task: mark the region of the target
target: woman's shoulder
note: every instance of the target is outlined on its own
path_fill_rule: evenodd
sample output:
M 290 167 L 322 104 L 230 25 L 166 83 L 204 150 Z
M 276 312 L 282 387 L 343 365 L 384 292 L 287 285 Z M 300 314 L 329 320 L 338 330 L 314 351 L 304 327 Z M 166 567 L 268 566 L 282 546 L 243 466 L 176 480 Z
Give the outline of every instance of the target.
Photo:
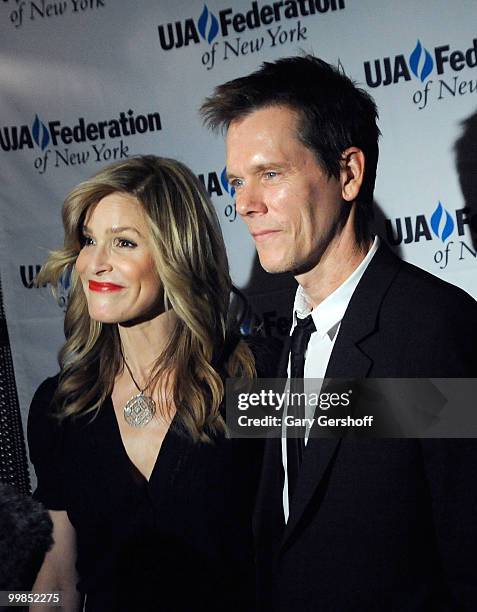
M 59 376 L 57 375 L 46 379 L 40 384 L 35 393 L 32 400 L 28 417 L 27 436 L 30 459 L 35 468 L 38 484 L 34 497 L 40 501 L 48 508 L 52 510 L 61 510 L 65 509 L 62 493 L 63 440 L 63 428 L 60 421 L 55 413 L 52 401 L 58 384 Z
M 33 396 L 30 407 L 30 417 L 40 414 L 46 416 L 47 414 L 52 412 L 52 401 L 59 383 L 59 373 L 51 377 L 46 378 L 37 388 Z
M 58 386 L 59 380 L 59 372 L 53 376 L 49 377 L 42 381 L 36 390 L 33 399 L 39 400 L 48 398 L 52 396 L 55 392 Z
M 29 441 L 33 438 L 37 440 L 46 437 L 50 438 L 54 431 L 58 429 L 58 420 L 55 416 L 52 402 L 56 390 L 58 386 L 59 374 L 45 379 L 36 390 L 31 401 L 28 417 L 28 433 Z

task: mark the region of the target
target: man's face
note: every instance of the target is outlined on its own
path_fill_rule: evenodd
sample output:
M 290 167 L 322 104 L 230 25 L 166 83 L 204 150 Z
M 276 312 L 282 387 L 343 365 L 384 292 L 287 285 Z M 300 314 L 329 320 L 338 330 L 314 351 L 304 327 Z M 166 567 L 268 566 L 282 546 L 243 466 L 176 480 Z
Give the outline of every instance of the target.
M 232 122 L 227 133 L 227 172 L 231 185 L 235 188 L 237 211 L 241 215 L 254 239 L 261 264 L 266 271 L 274 273 L 290 271 L 296 275 L 310 270 L 315 267 L 338 230 L 339 222 L 344 205 L 340 181 L 328 175 L 317 162 L 314 153 L 297 139 L 298 117 L 296 112 L 285 106 L 273 106 L 257 110 L 244 118 Z

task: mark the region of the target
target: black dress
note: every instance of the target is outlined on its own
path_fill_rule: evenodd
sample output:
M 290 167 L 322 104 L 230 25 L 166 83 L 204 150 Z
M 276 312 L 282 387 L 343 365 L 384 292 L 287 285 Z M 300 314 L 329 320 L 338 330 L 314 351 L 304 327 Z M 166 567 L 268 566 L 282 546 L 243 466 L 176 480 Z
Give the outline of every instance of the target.
M 255 609 L 255 597 L 251 526 L 251 520 L 261 462 L 262 444 L 257 440 L 235 440 L 217 436 L 212 444 L 193 443 L 175 419 L 165 437 L 149 481 L 132 464 L 123 445 L 111 399 L 107 400 L 94 420 L 88 415 L 64 421 L 60 427 L 50 415 L 50 403 L 58 381 L 56 377 L 44 380 L 35 394 L 29 414 L 28 437 L 31 459 L 37 473 L 38 487 L 33 496 L 51 510 L 66 510 L 77 535 L 77 567 L 80 578 L 78 590 L 86 595 L 86 611 L 129 611 L 191 612 L 196 611 L 246 612 Z

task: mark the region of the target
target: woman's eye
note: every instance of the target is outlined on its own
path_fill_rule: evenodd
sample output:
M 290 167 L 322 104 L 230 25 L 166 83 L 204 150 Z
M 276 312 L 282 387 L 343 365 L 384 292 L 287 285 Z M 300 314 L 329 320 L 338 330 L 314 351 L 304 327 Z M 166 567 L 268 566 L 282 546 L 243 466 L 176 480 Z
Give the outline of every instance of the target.
M 116 238 L 114 244 L 119 247 L 122 248 L 134 248 L 138 245 L 132 241 L 127 239 L 121 238 Z
M 94 244 L 94 242 L 93 238 L 89 236 L 84 235 L 82 236 L 81 245 L 82 247 L 89 246 L 93 244 Z

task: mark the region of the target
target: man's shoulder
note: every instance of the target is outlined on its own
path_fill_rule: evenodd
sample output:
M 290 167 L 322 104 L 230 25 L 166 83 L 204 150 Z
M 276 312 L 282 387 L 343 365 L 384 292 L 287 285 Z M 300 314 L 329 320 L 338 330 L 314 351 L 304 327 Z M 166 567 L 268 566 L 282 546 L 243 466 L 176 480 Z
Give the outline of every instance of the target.
M 375 361 L 374 376 L 407 377 L 423 376 L 430 377 L 465 377 L 475 376 L 477 371 L 477 359 L 475 351 L 477 344 L 477 301 L 463 290 L 414 265 L 401 260 L 385 246 L 374 263 L 374 269 L 368 277 L 364 297 L 372 304 L 368 309 L 368 324 L 372 314 L 374 327 L 360 345 Z M 354 312 L 353 325 L 359 326 L 365 310 L 367 302 L 362 297 L 359 304 L 363 311 Z
M 453 313 L 457 310 L 461 310 L 471 316 L 477 317 L 477 301 L 468 293 L 464 290 L 411 263 L 406 262 L 393 253 L 387 245 L 382 243 L 379 250 L 376 254 L 377 266 L 380 270 L 392 275 L 392 280 L 389 284 L 385 300 L 387 306 L 403 307 L 405 305 L 410 306 L 417 311 L 429 310 L 429 314 L 446 313 Z
M 412 302 L 416 309 L 431 308 L 431 312 L 454 310 L 459 309 L 463 309 L 470 314 L 474 314 L 477 318 L 477 302 L 471 295 L 461 288 L 448 282 L 417 266 L 403 260 L 396 278 L 396 289 L 403 297 L 407 297 Z

